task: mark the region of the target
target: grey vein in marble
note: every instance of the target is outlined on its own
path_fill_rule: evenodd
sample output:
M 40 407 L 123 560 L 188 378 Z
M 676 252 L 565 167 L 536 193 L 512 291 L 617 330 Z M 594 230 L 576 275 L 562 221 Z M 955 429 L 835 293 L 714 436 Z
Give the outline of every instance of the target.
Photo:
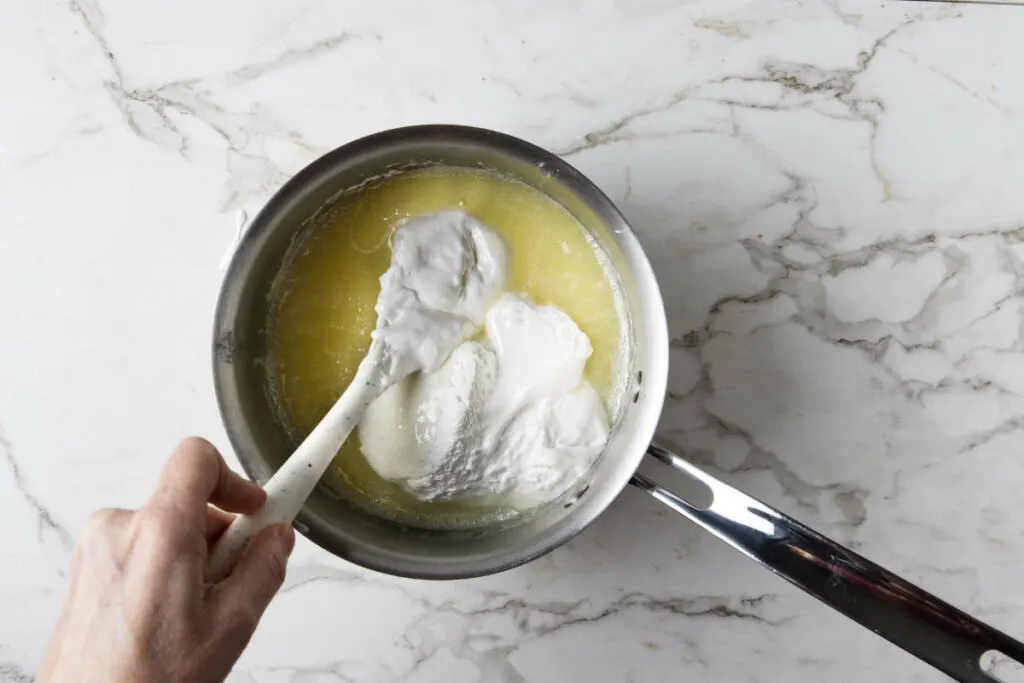
M 11 443 L 0 432 L 0 451 L 2 451 L 15 487 L 22 498 L 33 511 L 38 521 L 38 534 L 41 541 L 45 535 L 52 535 L 66 552 L 70 552 L 73 546 L 72 536 L 54 517 L 35 494 L 30 489 L 23 477 Z

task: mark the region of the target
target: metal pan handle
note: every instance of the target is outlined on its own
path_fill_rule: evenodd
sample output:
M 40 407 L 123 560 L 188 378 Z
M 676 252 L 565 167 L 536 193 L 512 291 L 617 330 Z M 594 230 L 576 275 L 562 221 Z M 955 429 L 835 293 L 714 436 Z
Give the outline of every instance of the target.
M 782 513 L 712 477 L 666 448 L 652 444 L 647 454 L 705 484 L 714 497 L 708 508 L 694 506 L 639 472 L 630 482 L 778 575 L 891 642 L 957 680 L 970 683 L 989 683 L 1000 680 L 982 669 L 982 656 L 993 651 L 1024 665 L 1024 644 L 981 622 Z

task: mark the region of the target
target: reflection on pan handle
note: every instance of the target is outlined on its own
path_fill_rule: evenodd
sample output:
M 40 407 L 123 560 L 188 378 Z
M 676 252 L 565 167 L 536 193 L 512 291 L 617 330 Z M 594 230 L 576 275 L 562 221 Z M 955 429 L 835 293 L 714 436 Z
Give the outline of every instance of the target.
M 694 506 L 642 474 L 635 474 L 632 483 L 777 574 L 862 625 L 957 680 L 972 683 L 990 683 L 1000 679 L 982 669 L 982 658 L 1002 655 L 1024 666 L 1024 644 L 990 627 L 782 513 L 721 482 L 665 448 L 652 443 L 647 454 L 708 486 L 714 498 L 708 507 Z

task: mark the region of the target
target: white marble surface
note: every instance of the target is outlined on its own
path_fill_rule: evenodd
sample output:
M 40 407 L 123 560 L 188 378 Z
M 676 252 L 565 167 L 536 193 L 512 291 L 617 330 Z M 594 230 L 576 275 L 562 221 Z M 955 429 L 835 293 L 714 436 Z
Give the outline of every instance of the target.
M 818 527 L 1001 628 L 1024 637 L 1024 508 L 1024 363 L 1020 319 L 1024 282 L 1024 7 L 842 0 L 659 0 L 607 2 L 435 2 L 7 0 L 0 23 L 0 335 L 0 682 L 30 681 L 58 607 L 73 537 L 92 508 L 141 503 L 168 449 L 183 435 L 199 432 L 228 449 L 213 399 L 209 363 L 211 315 L 222 256 L 232 241 L 238 212 L 256 208 L 289 176 L 322 152 L 382 127 L 423 122 L 462 122 L 510 131 L 563 154 L 604 188 L 632 221 L 662 280 L 675 344 L 662 435 L 731 482 Z M 626 491 L 594 526 L 563 550 L 499 577 L 445 584 L 397 580 L 355 568 L 300 541 L 286 586 L 232 677 L 234 683 L 421 681 L 938 681 L 944 677 L 781 582 L 636 491 Z

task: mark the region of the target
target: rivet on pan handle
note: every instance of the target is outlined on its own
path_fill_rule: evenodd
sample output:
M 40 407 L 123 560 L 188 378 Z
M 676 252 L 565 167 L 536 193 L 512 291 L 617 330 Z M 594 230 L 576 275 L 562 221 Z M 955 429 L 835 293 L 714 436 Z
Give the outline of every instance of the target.
M 635 474 L 632 483 L 777 574 L 862 625 L 957 680 L 969 683 L 988 683 L 999 680 L 981 669 L 982 655 L 994 651 L 1024 665 L 1024 645 L 822 535 L 794 519 L 721 482 L 665 448 L 652 443 L 647 454 L 705 484 L 714 496 L 708 508 L 694 506 L 642 474 Z

